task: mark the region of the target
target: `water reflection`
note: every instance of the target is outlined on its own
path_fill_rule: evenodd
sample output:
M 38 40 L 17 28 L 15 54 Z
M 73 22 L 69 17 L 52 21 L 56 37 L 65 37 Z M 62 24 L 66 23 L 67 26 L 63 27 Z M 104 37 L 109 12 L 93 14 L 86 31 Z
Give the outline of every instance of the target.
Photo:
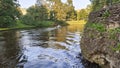
M 7 32 L 1 33 L 0 40 L 0 67 L 3 68 L 9 68 L 7 67 L 12 68 L 14 68 L 18 61 L 18 56 L 20 52 L 19 43 L 18 45 L 19 37 L 18 38 L 19 34 L 17 31 L 11 31 Z
M 72 25 L 60 28 L 61 29 L 53 28 L 44 28 L 40 29 L 22 30 L 16 30 L 1 32 L 0 35 L 0 68 L 84 68 L 84 66 L 82 63 L 81 56 L 79 55 L 81 50 L 80 49 L 80 43 L 81 34 L 83 29 L 83 25 L 77 24 L 72 24 Z

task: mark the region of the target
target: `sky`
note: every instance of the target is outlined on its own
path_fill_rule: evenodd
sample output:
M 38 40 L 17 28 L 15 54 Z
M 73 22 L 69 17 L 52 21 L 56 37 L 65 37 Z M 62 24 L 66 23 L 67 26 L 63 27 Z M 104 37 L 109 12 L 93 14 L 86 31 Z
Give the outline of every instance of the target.
M 89 3 L 90 5 L 90 1 L 88 0 L 73 0 L 73 5 L 74 5 L 76 10 L 83 9 L 81 8 L 86 8 Z M 22 8 L 27 8 L 35 4 L 36 0 L 19 0 L 19 2 Z M 64 1 L 66 0 L 61 0 Z

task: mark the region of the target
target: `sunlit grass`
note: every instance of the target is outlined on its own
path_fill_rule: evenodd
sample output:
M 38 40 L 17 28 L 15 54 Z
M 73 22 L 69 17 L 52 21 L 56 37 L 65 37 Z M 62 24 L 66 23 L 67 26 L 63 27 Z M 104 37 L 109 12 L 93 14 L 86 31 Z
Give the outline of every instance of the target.
M 86 21 L 82 20 L 78 20 L 80 21 L 67 21 L 68 24 L 86 24 Z
M 49 27 L 47 26 L 51 26 L 55 23 L 52 21 L 44 21 L 38 24 L 36 25 L 38 26 L 34 26 L 33 24 L 33 26 L 22 24 L 21 22 L 17 22 L 16 24 L 17 25 L 9 28 L 0 28 L 0 31 L 14 29 L 19 29 L 30 28 L 40 26 Z M 86 21 L 82 20 L 78 21 L 66 21 L 67 23 L 71 25 L 76 24 L 85 25 L 86 23 Z
M 31 26 L 25 25 L 21 23 L 17 23 L 16 26 L 11 27 L 7 28 L 0 28 L 0 32 L 1 31 L 13 29 L 18 29 L 31 28 L 35 26 Z
M 31 28 L 35 26 L 17 26 L 19 27 L 15 27 L 7 28 L 0 28 L 0 31 L 2 31 L 14 29 L 20 29 Z
M 8 30 L 10 28 L 0 28 L 0 32 L 2 30 Z

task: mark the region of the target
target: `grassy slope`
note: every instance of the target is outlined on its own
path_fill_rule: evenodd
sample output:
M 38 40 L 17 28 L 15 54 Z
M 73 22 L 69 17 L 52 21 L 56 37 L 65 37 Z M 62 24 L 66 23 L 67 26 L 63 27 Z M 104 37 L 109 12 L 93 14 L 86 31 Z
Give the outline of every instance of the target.
M 17 29 L 28 28 L 32 28 L 34 26 L 31 26 L 25 25 L 21 23 L 17 23 L 16 26 L 14 26 L 7 28 L 0 28 L 0 31 L 5 30 L 13 29 Z
M 35 25 L 27 25 L 20 23 L 22 22 L 17 22 L 15 26 L 12 26 L 8 28 L 0 28 L 0 31 L 4 30 L 17 29 L 32 28 L 35 27 L 49 27 L 53 25 L 55 23 L 51 21 L 44 21 Z
M 79 24 L 77 23 L 82 24 L 86 24 L 86 21 L 82 20 L 78 20 L 80 21 L 67 21 L 68 25 L 70 23 L 71 24 L 73 23 L 76 24 L 74 23 Z
M 49 27 L 53 26 L 54 22 L 52 21 L 44 21 L 35 25 L 30 26 L 28 25 L 23 24 L 19 22 L 16 23 L 16 26 L 15 26 L 8 28 L 0 28 L 0 31 L 3 30 L 16 29 L 22 29 L 27 28 L 40 27 Z M 87 23 L 83 20 L 79 20 L 81 21 L 67 21 L 68 25 L 69 24 L 75 23 L 73 24 L 77 23 L 78 25 L 78 23 L 81 24 L 85 24 Z

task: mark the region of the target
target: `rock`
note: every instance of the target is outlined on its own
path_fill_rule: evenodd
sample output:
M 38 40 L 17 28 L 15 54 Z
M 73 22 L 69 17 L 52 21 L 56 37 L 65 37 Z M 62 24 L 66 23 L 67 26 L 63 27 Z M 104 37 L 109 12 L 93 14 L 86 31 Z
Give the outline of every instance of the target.
M 120 68 L 120 51 L 119 53 L 120 49 L 120 31 L 119 33 L 120 25 L 120 4 L 116 4 L 112 6 L 107 8 L 104 8 L 98 11 L 92 12 L 90 13 L 88 22 L 85 27 L 83 35 L 81 39 L 81 51 L 84 58 L 91 62 L 97 63 L 98 64 L 103 68 Z M 105 29 L 105 31 L 100 31 L 102 32 L 98 31 L 102 29 L 99 25 L 95 26 L 91 27 L 93 26 L 87 26 L 90 24 L 99 24 L 97 23 L 103 24 Z M 108 12 L 108 16 L 107 14 Z M 119 30 L 116 30 L 117 29 Z

